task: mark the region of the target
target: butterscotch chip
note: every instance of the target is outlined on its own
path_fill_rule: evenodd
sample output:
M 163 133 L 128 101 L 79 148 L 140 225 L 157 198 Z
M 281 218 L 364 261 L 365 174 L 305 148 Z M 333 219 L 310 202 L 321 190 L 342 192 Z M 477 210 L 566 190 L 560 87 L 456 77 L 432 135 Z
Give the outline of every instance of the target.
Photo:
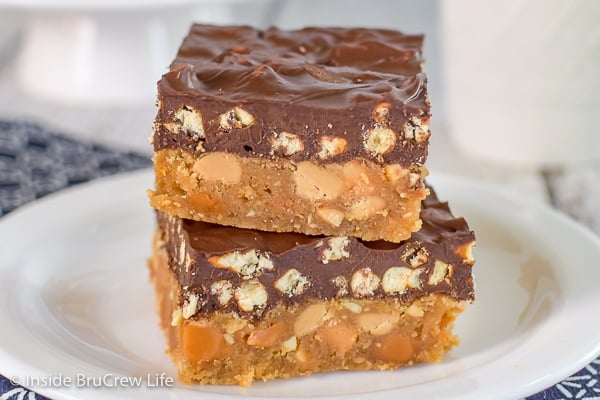
M 315 337 L 317 341 L 322 341 L 330 352 L 334 353 L 339 356 L 343 356 L 355 346 L 358 338 L 358 332 L 356 327 L 351 322 L 343 322 L 333 325 L 320 328 Z
M 201 362 L 210 361 L 223 356 L 228 353 L 229 348 L 219 328 L 215 325 L 209 322 L 202 321 L 202 322 L 191 321 L 182 325 L 181 331 L 181 340 L 180 338 L 182 356 L 189 362 Z
M 381 342 L 377 342 L 374 348 L 374 353 L 376 357 L 383 361 L 404 363 L 410 361 L 414 356 L 414 349 L 413 340 L 410 336 L 398 334 L 399 335 L 391 335 L 385 338 Z
M 189 195 L 188 200 L 189 204 L 193 206 L 200 213 L 205 213 L 218 212 L 222 210 L 221 207 L 217 208 L 217 203 L 213 200 L 209 194 L 201 192 L 195 192 Z

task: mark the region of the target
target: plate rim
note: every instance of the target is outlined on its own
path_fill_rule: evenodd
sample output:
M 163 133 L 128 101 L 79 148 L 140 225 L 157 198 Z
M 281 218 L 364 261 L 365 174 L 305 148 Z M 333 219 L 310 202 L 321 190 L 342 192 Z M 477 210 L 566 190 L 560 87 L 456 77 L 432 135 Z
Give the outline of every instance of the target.
M 600 250 L 600 238 L 587 227 L 572 219 L 562 212 L 540 201 L 525 200 L 510 188 L 494 183 L 480 181 L 467 177 L 434 172 L 429 180 L 436 187 L 447 185 L 453 182 L 462 185 L 474 185 L 481 191 L 498 197 L 502 201 L 507 201 L 525 206 L 547 215 L 581 235 L 587 240 L 591 249 Z M 75 196 L 85 196 L 86 192 L 92 190 L 100 190 L 104 186 L 111 186 L 126 183 L 130 181 L 141 184 L 140 179 L 151 186 L 152 180 L 152 168 L 144 168 L 139 170 L 123 173 L 101 178 L 64 189 L 29 203 L 0 218 L 0 234 L 6 225 L 15 224 L 11 221 L 22 219 L 39 208 L 43 208 L 58 202 L 68 201 Z M 523 386 L 509 389 L 499 397 L 512 396 L 528 396 L 550 387 L 583 368 L 600 355 L 600 337 L 594 347 L 587 350 L 583 356 L 579 357 L 577 362 L 545 375 L 527 385 L 526 390 Z M 4 350 L 4 345 L 0 345 L 0 355 L 12 362 L 0 364 L 0 372 L 8 379 L 7 370 L 12 376 L 44 372 L 23 360 L 18 360 Z M 80 392 L 70 390 L 57 390 L 53 388 L 33 388 L 35 392 L 52 398 L 75 399 L 75 395 Z M 402 394 L 403 388 L 394 388 L 366 395 L 360 394 L 339 396 L 339 398 L 365 397 L 382 398 L 390 394 Z M 0 276 L 8 268 L 0 264 Z M 447 200 L 445 194 L 441 190 L 440 199 Z M 16 366 L 18 371 L 9 371 L 9 366 Z M 224 398 L 232 398 L 227 394 L 218 394 Z M 99 397 L 106 398 L 107 393 L 102 393 Z M 207 392 L 203 394 L 216 395 L 216 393 Z M 0 309 L 0 317 L 5 313 Z M 449 199 L 451 208 L 453 199 Z M 338 398 L 336 395 L 328 398 Z

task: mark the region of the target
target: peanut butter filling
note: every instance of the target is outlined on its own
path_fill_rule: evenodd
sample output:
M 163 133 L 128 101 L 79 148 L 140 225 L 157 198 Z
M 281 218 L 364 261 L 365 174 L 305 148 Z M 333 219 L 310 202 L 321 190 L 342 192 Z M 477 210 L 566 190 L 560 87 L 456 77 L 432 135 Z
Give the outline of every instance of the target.
M 381 166 L 365 160 L 354 160 L 323 165 L 310 161 L 293 162 L 283 159 L 274 160 L 244 157 L 224 152 L 207 153 L 198 158 L 182 150 L 164 149 L 155 154 L 156 189 L 150 192 L 150 200 L 153 207 L 179 217 L 233 226 L 280 232 L 294 231 L 312 235 L 344 235 L 360 237 L 365 240 L 383 240 L 399 242 L 420 228 L 420 203 L 428 193 L 422 182 L 427 171 L 421 167 L 405 168 L 397 164 Z

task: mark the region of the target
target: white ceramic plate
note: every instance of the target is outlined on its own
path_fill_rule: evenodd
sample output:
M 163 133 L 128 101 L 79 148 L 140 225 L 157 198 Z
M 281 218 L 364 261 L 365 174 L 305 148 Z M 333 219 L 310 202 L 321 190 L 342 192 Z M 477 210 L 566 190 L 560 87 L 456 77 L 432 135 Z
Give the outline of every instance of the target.
M 177 383 L 174 387 L 98 388 L 100 378 L 111 384 L 117 376 L 142 377 L 144 383 L 155 384 L 163 372 L 174 378 L 175 370 L 164 352 L 165 344 L 155 311 L 154 297 L 146 266 L 154 224 L 153 214 L 147 205 L 145 190 L 152 185 L 152 172 L 145 171 L 84 185 L 26 206 L 0 220 L 0 372 L 54 399 L 142 398 L 147 399 L 231 398 L 236 396 L 285 398 L 310 397 L 376 399 L 452 399 L 516 398 L 538 392 L 580 369 L 600 353 L 600 289 L 600 241 L 590 232 L 542 205 L 528 205 L 498 189 L 459 178 L 435 175 L 433 180 L 441 199 L 450 199 L 455 214 L 467 216 L 478 237 L 476 275 L 478 301 L 459 317 L 456 328 L 462 342 L 442 363 L 413 367 L 391 372 L 330 373 L 303 378 L 256 384 L 250 388 L 208 386 L 191 388 Z M 86 389 L 80 385 L 82 379 L 94 379 Z

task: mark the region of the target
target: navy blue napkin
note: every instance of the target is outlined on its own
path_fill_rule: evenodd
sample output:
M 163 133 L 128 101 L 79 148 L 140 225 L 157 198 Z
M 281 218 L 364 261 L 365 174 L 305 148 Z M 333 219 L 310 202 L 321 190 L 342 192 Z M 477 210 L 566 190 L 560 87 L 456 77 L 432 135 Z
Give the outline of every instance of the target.
M 100 177 L 150 166 L 151 162 L 148 157 L 129 152 L 116 151 L 103 146 L 81 142 L 45 130 L 34 124 L 18 122 L 0 121 L 0 216 L 7 213 L 28 202 L 64 188 Z

